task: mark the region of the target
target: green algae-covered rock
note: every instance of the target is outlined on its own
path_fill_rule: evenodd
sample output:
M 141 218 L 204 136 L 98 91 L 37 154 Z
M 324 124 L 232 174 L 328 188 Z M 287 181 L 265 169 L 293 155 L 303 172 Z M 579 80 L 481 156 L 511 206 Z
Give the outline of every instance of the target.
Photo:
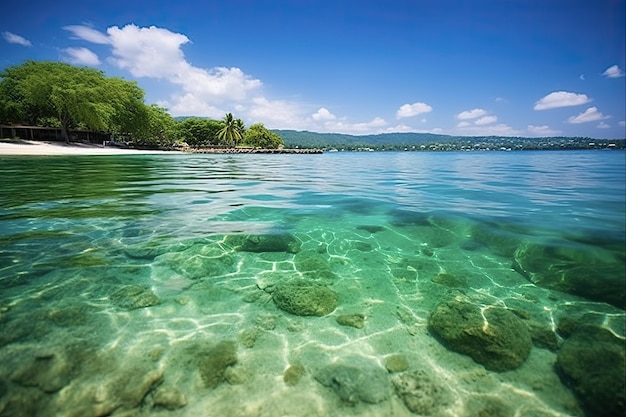
M 342 400 L 350 405 L 354 405 L 361 401 L 372 404 L 376 404 L 385 400 L 390 396 L 391 386 L 388 373 L 384 368 L 363 359 L 362 360 L 331 364 L 326 366 L 317 372 L 314 377 L 319 383 L 333 390 Z
M 212 348 L 208 350 L 201 352 L 199 360 L 199 369 L 206 388 L 214 388 L 221 383 L 225 378 L 226 369 L 237 362 L 236 347 L 234 342 L 228 341 L 222 341 Z
M 557 355 L 556 368 L 565 384 L 571 387 L 573 391 L 589 415 L 600 417 L 621 416 L 626 415 L 625 358 L 625 352 L 624 341 L 619 339 L 609 330 L 594 326 L 582 326 L 569 337 L 563 344 Z
M 303 280 L 294 280 L 282 283 L 275 286 L 272 294 L 273 300 L 277 307 L 292 314 L 302 316 L 324 316 L 334 311 L 337 305 L 337 296 L 335 292 L 321 285 L 311 282 Z
M 626 301 L 626 277 L 624 265 L 623 243 L 615 249 L 598 247 L 576 242 L 561 241 L 546 243 L 523 242 L 514 253 L 513 268 L 519 273 L 536 285 L 541 287 L 573 294 L 590 300 L 609 303 L 624 310 Z
M 127 285 L 114 292 L 110 297 L 113 303 L 122 308 L 129 310 L 147 307 L 156 305 L 161 302 L 158 296 L 154 294 L 151 290 L 145 287 L 137 285 Z
M 287 233 L 279 234 L 249 235 L 231 235 L 226 238 L 225 243 L 239 251 L 256 253 L 269 252 L 280 252 L 295 253 L 299 252 L 301 245 L 301 241 L 291 234 Z
M 488 307 L 482 308 L 468 300 L 458 297 L 438 305 L 429 318 L 429 328 L 449 349 L 467 355 L 490 370 L 497 371 L 504 371 L 516 369 L 525 361 L 530 352 L 532 341 L 530 333 L 525 323 L 511 311 L 500 307 Z
M 412 412 L 419 415 L 430 416 L 445 415 L 440 411 L 453 400 L 451 394 L 445 385 L 439 382 L 421 370 L 416 371 L 406 372 L 395 374 L 391 379 L 396 393 L 402 400 L 408 409 Z

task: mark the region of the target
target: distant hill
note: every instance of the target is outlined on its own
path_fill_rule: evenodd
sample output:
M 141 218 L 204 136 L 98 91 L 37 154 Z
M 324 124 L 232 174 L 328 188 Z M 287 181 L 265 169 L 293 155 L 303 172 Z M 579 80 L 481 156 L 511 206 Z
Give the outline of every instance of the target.
M 271 130 L 282 138 L 287 148 L 310 148 L 355 150 L 361 148 L 370 148 L 380 150 L 417 150 L 421 149 L 428 150 L 490 149 L 578 149 L 600 147 L 611 147 L 624 148 L 624 140 L 617 140 L 595 139 L 584 137 L 547 137 L 539 138 L 484 136 L 461 136 L 441 135 L 426 133 L 393 133 L 370 135 L 353 135 L 333 133 L 321 133 L 306 131 L 284 130 Z

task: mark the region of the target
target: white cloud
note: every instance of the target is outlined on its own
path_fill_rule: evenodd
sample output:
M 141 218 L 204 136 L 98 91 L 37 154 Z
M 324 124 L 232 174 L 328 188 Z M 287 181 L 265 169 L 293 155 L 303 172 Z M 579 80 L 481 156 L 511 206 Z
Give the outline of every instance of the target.
M 215 114 L 237 106 L 239 102 L 244 102 L 251 99 L 251 95 L 262 86 L 262 82 L 246 74 L 239 68 L 216 67 L 209 69 L 195 67 L 187 61 L 181 48 L 190 41 L 187 36 L 154 26 L 144 28 L 131 24 L 121 27 L 116 26 L 108 27 L 106 35 L 88 26 L 77 25 L 63 27 L 77 38 L 99 44 L 109 44 L 112 49 L 112 56 L 108 58 L 108 62 L 131 73 L 134 77 L 146 77 L 165 80 L 180 87 L 181 91 L 160 102 L 174 115 L 193 115 L 213 117 L 222 117 Z
M 616 78 L 623 77 L 625 74 L 623 70 L 617 65 L 613 65 L 605 70 L 602 74 L 602 75 L 607 77 L 610 78 Z
M 263 123 L 269 128 L 302 129 L 306 127 L 306 118 L 302 116 L 306 113 L 297 103 L 281 100 L 271 100 L 261 96 L 253 98 L 243 106 L 242 110 L 245 111 L 250 119 L 250 123 Z
M 611 126 L 606 123 L 602 121 L 603 122 L 601 122 L 596 126 L 597 128 L 606 129 L 610 128 Z
M 9 43 L 17 44 L 28 47 L 32 46 L 31 42 L 25 38 L 19 35 L 18 35 L 7 31 L 2 33 L 2 36 L 5 41 Z
M 528 125 L 527 129 L 530 134 L 534 136 L 544 136 L 561 134 L 562 132 L 558 130 L 551 129 L 549 126 L 545 125 L 538 126 L 532 125 Z
M 606 119 L 609 117 L 604 115 L 595 107 L 590 107 L 583 112 L 576 116 L 572 116 L 567 119 L 568 123 L 574 124 L 578 124 L 583 123 L 600 120 Z
M 323 107 L 317 110 L 317 112 L 312 115 L 313 120 L 320 121 L 333 120 L 337 117 L 333 114 L 327 109 Z
M 583 74 L 582 73 L 579 77 L 580 80 L 583 81 L 585 80 L 585 75 Z
M 74 35 L 74 39 L 79 39 L 98 44 L 110 44 L 110 39 L 107 35 L 88 26 L 82 25 L 70 25 L 63 27 L 63 29 L 70 32 Z
M 618 123 L 619 125 L 624 127 L 625 125 L 626 127 L 626 121 L 619 121 Z
M 469 124 L 462 126 L 457 126 L 457 129 L 446 133 L 451 134 L 456 134 L 478 136 L 517 136 L 522 133 L 505 124 L 487 125 L 471 125 Z
M 507 100 L 505 98 L 501 97 L 496 97 L 495 100 L 497 102 L 507 102 Z
M 417 102 L 412 104 L 405 104 L 401 106 L 397 111 L 396 116 L 398 119 L 403 118 L 412 117 L 420 114 L 427 113 L 432 111 L 432 107 L 425 103 L 421 102 Z
M 590 102 L 591 100 L 587 95 L 563 91 L 556 91 L 558 92 L 553 92 L 540 99 L 535 103 L 534 110 L 543 110 L 562 107 L 575 106 L 584 104 Z
M 478 118 L 487 115 L 488 113 L 485 109 L 476 108 L 475 109 L 464 111 L 456 115 L 457 118 L 461 120 L 465 120 Z
M 368 122 L 354 123 L 349 123 L 342 121 L 327 121 L 324 125 L 327 131 L 339 133 L 360 134 L 364 134 L 379 133 L 383 127 L 387 124 L 385 120 L 379 117 L 377 117 Z
M 72 64 L 77 65 L 96 66 L 100 64 L 100 61 L 98 57 L 95 53 L 88 49 L 83 47 L 76 48 L 67 48 L 61 51 L 65 54 L 65 60 Z
M 464 127 L 471 126 L 471 123 L 464 121 L 457 123 L 457 127 L 463 128 Z
M 473 123 L 476 125 L 485 125 L 493 123 L 496 121 L 497 121 L 497 117 L 493 115 L 489 115 L 491 116 L 484 116 L 478 119 Z

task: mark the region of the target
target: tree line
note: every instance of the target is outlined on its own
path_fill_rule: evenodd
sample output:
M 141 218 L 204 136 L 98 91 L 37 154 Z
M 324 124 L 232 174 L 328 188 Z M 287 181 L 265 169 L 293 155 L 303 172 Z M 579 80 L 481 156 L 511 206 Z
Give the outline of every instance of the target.
M 277 148 L 283 145 L 283 140 L 279 135 L 266 129 L 262 123 L 254 124 L 246 128 L 243 121 L 228 112 L 222 120 L 198 118 L 188 118 L 178 121 L 169 114 L 166 109 L 154 104 L 149 105 L 144 102 L 145 93 L 136 82 L 116 77 L 108 77 L 101 71 L 90 68 L 73 66 L 62 62 L 38 61 L 30 60 L 20 65 L 9 67 L 0 72 L 0 123 L 60 128 L 65 141 L 69 143 L 69 130 L 74 129 L 84 129 L 109 133 L 130 142 L 135 146 L 168 148 L 186 143 L 192 147 L 220 146 L 225 147 L 247 146 L 269 148 Z

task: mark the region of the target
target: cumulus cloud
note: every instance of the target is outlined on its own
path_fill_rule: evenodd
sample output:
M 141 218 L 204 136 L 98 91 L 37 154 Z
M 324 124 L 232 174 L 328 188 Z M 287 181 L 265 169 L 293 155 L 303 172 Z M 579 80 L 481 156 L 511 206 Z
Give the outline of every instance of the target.
M 491 115 L 489 116 L 484 116 L 478 119 L 473 123 L 476 125 L 485 125 L 493 123 L 496 121 L 497 121 L 497 117 L 495 115 Z
M 464 127 L 471 126 L 471 123 L 464 121 L 457 123 L 457 127 L 463 128 Z
M 64 59 L 68 62 L 75 65 L 96 66 L 100 64 L 100 61 L 98 57 L 95 53 L 88 49 L 83 47 L 73 48 L 67 48 L 62 51 L 65 56 Z
M 578 124 L 590 122 L 600 120 L 606 119 L 609 117 L 604 115 L 594 106 L 587 109 L 583 112 L 576 116 L 572 116 L 567 119 L 568 123 L 574 124 Z
M 535 103 L 534 110 L 543 110 L 564 107 L 575 106 L 585 104 L 592 100 L 586 95 L 577 93 L 562 91 L 557 91 L 551 93 L 540 99 Z
M 271 100 L 261 96 L 258 96 L 251 99 L 247 104 L 243 105 L 242 111 L 246 111 L 252 123 L 262 122 L 269 128 L 274 128 L 297 129 L 305 128 L 305 119 L 303 115 L 305 111 L 298 104 L 283 100 Z
M 503 123 L 499 124 L 482 125 L 470 124 L 468 123 L 467 125 L 459 126 L 457 124 L 457 129 L 453 130 L 450 134 L 457 134 L 479 136 L 518 136 L 522 133 L 519 131 L 514 129 L 508 125 Z
M 607 77 L 610 78 L 616 78 L 623 77 L 625 74 L 623 70 L 617 65 L 613 65 L 605 70 L 602 74 L 602 75 Z
M 596 126 L 597 128 L 606 129 L 610 128 L 611 126 L 606 123 L 602 121 L 603 122 L 601 122 Z
M 528 125 L 527 129 L 530 134 L 534 136 L 545 136 L 561 134 L 562 132 L 558 130 L 551 129 L 549 126 L 545 125 L 535 126 L 537 125 Z
M 333 120 L 337 117 L 333 114 L 327 109 L 323 107 L 317 110 L 317 112 L 312 115 L 312 119 L 316 121 L 322 121 Z
M 74 35 L 72 39 L 78 39 L 87 41 L 92 43 L 101 44 L 109 44 L 111 39 L 105 34 L 92 28 L 92 27 L 84 25 L 70 25 L 68 26 L 64 26 L 63 29 L 70 32 Z
M 329 131 L 339 133 L 363 134 L 376 133 L 381 131 L 387 124 L 385 120 L 379 117 L 376 117 L 368 122 L 354 123 L 350 123 L 343 121 L 329 121 L 324 124 L 325 128 Z
M 475 109 L 464 111 L 456 115 L 457 118 L 461 120 L 465 120 L 478 118 L 487 115 L 488 113 L 485 109 L 476 108 Z
M 405 104 L 401 106 L 397 111 L 396 116 L 398 119 L 412 117 L 420 114 L 427 113 L 432 111 L 432 107 L 425 103 L 421 102 L 417 102 L 412 104 Z
M 209 69 L 196 67 L 187 61 L 181 48 L 190 41 L 187 36 L 154 26 L 143 27 L 130 24 L 122 27 L 114 26 L 107 28 L 106 34 L 84 25 L 67 26 L 63 28 L 72 33 L 75 38 L 98 44 L 110 44 L 112 55 L 108 58 L 108 62 L 131 73 L 134 77 L 146 77 L 166 80 L 180 87 L 182 91 L 161 102 L 175 115 L 198 115 L 216 117 L 218 112 L 224 112 L 225 108 L 235 107 L 237 102 L 249 100 L 262 85 L 261 81 L 246 74 L 239 68 L 216 67 Z
M 5 41 L 9 43 L 16 44 L 28 47 L 32 46 L 31 42 L 25 38 L 19 35 L 6 31 L 2 33 L 2 36 Z

